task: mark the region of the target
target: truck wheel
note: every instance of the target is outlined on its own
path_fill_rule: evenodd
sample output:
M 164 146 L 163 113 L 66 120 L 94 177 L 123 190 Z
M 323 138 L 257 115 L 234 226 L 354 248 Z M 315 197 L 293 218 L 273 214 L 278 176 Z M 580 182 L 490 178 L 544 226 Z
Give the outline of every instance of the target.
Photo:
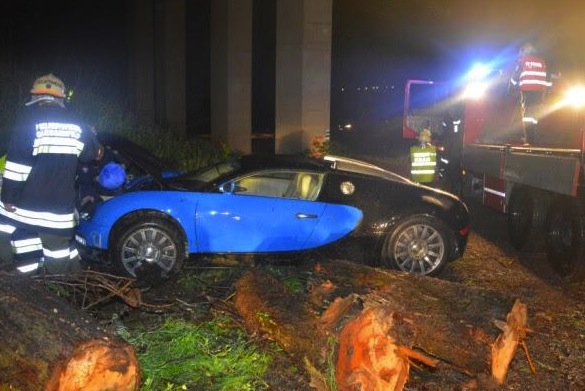
M 577 280 L 585 276 L 585 218 L 582 204 L 578 200 L 568 197 L 558 197 L 552 204 L 549 210 L 547 221 L 547 230 L 546 247 L 547 257 L 550 263 L 561 276 Z
M 547 209 L 547 196 L 539 191 L 521 187 L 514 190 L 509 203 L 508 214 L 508 227 L 509 241 L 516 250 L 533 251 L 541 250 L 543 246 L 543 242 L 545 218 L 545 213 Z

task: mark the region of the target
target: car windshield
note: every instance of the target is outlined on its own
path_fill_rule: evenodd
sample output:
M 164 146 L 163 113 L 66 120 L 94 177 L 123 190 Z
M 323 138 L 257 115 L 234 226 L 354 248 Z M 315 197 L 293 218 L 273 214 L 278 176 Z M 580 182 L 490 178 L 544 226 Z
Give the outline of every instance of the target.
M 240 165 L 238 160 L 234 159 L 228 161 L 224 161 L 202 168 L 202 169 L 187 173 L 176 177 L 168 178 L 165 182 L 173 187 L 188 190 L 197 190 L 203 188 L 208 184 L 218 180 L 220 177 L 233 172 L 239 169 Z

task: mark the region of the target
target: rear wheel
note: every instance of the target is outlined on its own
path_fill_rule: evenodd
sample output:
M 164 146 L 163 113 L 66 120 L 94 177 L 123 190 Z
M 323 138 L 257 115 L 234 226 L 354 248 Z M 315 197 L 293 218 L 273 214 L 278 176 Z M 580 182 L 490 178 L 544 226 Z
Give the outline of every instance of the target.
M 185 242 L 183 234 L 173 223 L 162 217 L 152 217 L 147 215 L 137 219 L 129 220 L 117 228 L 114 237 L 115 241 L 110 254 L 110 259 L 115 269 L 124 275 L 135 278 L 141 283 L 154 285 L 163 282 L 180 271 L 186 258 Z
M 388 235 L 382 251 L 382 265 L 395 269 L 419 275 L 436 275 L 442 270 L 450 258 L 452 251 L 452 241 L 449 231 L 443 222 L 436 218 L 422 215 L 408 218 L 396 226 L 395 230 Z
M 567 197 L 558 197 L 551 205 L 548 215 L 547 222 L 547 237 L 546 243 L 547 257 L 550 263 L 560 275 L 572 279 L 579 279 L 585 276 L 585 222 L 584 211 L 582 203 L 573 198 Z
M 535 251 L 541 249 L 543 244 L 545 217 L 547 206 L 547 198 L 545 194 L 536 190 L 521 187 L 514 190 L 509 203 L 508 216 L 508 227 L 509 241 L 516 250 Z

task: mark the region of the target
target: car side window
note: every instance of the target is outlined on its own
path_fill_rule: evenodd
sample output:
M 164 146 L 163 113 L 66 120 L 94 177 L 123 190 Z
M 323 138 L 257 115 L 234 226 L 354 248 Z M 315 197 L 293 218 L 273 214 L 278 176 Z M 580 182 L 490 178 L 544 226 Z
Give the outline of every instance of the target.
M 271 171 L 267 172 L 261 172 L 240 179 L 235 182 L 235 193 L 241 195 L 249 195 L 273 197 L 282 197 L 288 187 L 293 180 L 295 175 L 295 172 L 279 171 Z
M 284 196 L 287 198 L 291 198 L 309 200 L 315 200 L 317 197 L 321 188 L 323 175 L 309 172 L 297 172 L 293 182 L 292 181 Z
M 308 172 L 286 171 L 271 171 L 259 173 L 235 180 L 235 194 L 299 199 L 314 200 L 317 198 L 321 185 L 323 175 Z

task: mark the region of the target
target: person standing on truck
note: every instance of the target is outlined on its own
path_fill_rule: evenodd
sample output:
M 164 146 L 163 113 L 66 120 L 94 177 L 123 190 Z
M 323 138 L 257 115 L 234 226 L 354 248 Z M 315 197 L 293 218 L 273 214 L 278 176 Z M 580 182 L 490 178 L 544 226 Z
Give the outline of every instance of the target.
M 18 271 L 30 274 L 40 271 L 52 273 L 71 273 L 80 269 L 80 258 L 72 240 L 73 232 L 76 222 L 74 217 L 76 197 L 75 183 L 78 161 L 100 160 L 104 150 L 93 131 L 65 109 L 65 87 L 62 81 L 51 73 L 37 78 L 30 91 L 31 97 L 25 110 L 15 123 L 9 144 L 0 196 L 0 231 L 4 241 L 9 237 L 13 265 Z M 7 250 L 7 244 L 2 243 L 3 252 Z
M 538 54 L 534 46 L 530 43 L 525 43 L 519 50 L 518 57 L 515 69 L 510 81 L 510 86 L 518 92 L 519 107 L 521 111 L 523 132 L 523 143 L 526 145 L 532 145 L 536 144 L 536 134 L 540 111 L 544 96 L 551 84 L 549 80 L 546 63 L 543 57 Z

